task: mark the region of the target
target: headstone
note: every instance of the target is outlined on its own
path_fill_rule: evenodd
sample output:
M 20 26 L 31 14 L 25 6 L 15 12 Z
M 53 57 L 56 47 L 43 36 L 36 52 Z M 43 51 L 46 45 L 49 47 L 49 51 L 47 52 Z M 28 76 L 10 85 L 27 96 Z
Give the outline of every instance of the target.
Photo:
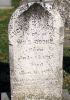
M 9 100 L 9 98 L 7 94 L 8 93 L 1 93 L 1 100 Z
M 70 100 L 70 95 L 68 91 L 68 90 L 65 89 L 63 92 L 63 100 Z
M 9 26 L 9 41 L 10 67 L 11 88 L 11 100 L 62 100 L 62 94 L 63 72 L 62 68 L 63 52 L 63 48 L 64 30 L 64 26 L 63 21 L 59 13 L 56 9 L 52 9 L 52 7 L 49 8 L 49 7 L 46 2 L 40 2 L 35 1 L 37 2 L 27 2 L 20 6 L 13 14 L 10 21 Z
M 11 0 L 0 0 L 0 8 L 12 7 L 11 6 Z

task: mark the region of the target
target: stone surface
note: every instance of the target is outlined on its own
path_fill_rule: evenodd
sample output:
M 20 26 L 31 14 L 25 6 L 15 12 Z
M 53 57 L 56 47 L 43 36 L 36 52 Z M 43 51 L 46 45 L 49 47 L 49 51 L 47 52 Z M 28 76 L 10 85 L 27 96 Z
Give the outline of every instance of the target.
M 35 3 L 33 2 L 31 3 L 25 3 L 16 10 L 13 14 L 10 21 L 9 26 L 9 45 L 10 61 L 10 65 L 11 83 L 11 96 L 12 100 L 62 100 L 62 90 L 63 72 L 62 68 L 63 52 L 63 47 L 64 31 L 64 27 L 62 19 L 59 13 L 56 9 L 53 9 L 47 5 L 47 2 L 44 6 L 44 3 L 42 2 Z
M 5 93 L 1 93 L 1 100 L 10 100 L 7 94 Z
M 68 91 L 68 90 L 65 89 L 63 92 L 63 100 L 70 100 L 70 95 Z
M 2 93 L 1 94 L 1 99 L 0 100 L 11 100 L 10 97 L 10 93 L 8 92 L 9 93 L 4 92 Z M 70 100 L 70 95 L 68 91 L 69 90 L 64 89 L 63 92 L 63 99 L 61 100 Z M 39 99 L 42 100 L 44 99 Z M 30 100 L 30 99 L 29 98 L 29 100 Z
M 11 5 L 11 0 L 0 0 L 0 7 L 10 7 Z

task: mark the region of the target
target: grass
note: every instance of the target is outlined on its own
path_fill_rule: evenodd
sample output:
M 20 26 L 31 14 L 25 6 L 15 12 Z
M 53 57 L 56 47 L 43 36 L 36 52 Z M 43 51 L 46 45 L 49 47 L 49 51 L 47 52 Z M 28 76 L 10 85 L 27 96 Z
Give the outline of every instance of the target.
M 0 11 L 0 62 L 8 62 L 9 59 L 8 54 L 8 25 L 10 18 L 10 17 L 15 9 L 17 8 L 20 2 L 20 0 L 12 0 L 12 6 L 14 6 L 14 8 L 13 9 L 1 10 Z
M 12 4 L 14 7 L 14 9 L 8 10 L 10 9 L 4 10 L 0 10 L 0 62 L 8 63 L 9 58 L 8 51 L 8 25 L 10 18 L 11 14 L 12 14 L 16 7 L 18 7 L 20 0 L 13 0 L 12 3 Z M 70 93 L 70 72 L 69 72 L 66 70 L 64 70 L 64 87 L 63 85 L 64 88 L 69 90 Z M 64 57 L 66 57 L 70 58 L 70 47 L 66 47 L 65 49 L 64 47 Z M 70 67 L 70 65 L 65 65 L 65 69 L 66 68 Z M 70 63 L 68 62 L 67 62 L 65 63 Z M 70 71 L 70 68 L 69 69 Z
M 13 5 L 16 9 L 19 5 L 21 0 L 12 0 L 12 7 Z
M 0 62 L 8 62 L 8 25 L 10 17 L 12 13 L 12 10 L 0 10 Z
M 64 50 L 64 57 L 70 57 L 70 47 L 65 47 Z

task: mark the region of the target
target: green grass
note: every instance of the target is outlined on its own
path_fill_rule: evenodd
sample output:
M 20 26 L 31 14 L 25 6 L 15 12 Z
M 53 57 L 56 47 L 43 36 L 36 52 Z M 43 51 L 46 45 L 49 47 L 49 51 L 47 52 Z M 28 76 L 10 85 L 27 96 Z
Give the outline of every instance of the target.
M 20 0 L 13 0 L 12 5 L 16 7 L 14 8 L 10 10 L 9 9 L 5 10 L 0 10 L 0 62 L 4 62 L 8 63 L 9 58 L 8 47 L 8 25 L 10 18 L 11 15 L 15 9 L 17 7 L 18 7 Z M 64 86 L 62 86 L 70 91 L 70 73 L 69 73 L 65 71 L 64 72 Z M 64 57 L 70 57 L 70 47 L 66 47 L 65 49 L 64 47 Z
M 70 47 L 65 47 L 64 50 L 64 56 L 66 57 L 70 57 Z
M 8 24 L 11 16 L 13 12 L 16 8 L 16 6 L 17 8 L 20 2 L 20 0 L 12 0 L 12 6 L 14 6 L 14 8 L 13 9 L 1 10 L 0 11 L 0 62 L 8 62 L 9 59 L 8 54 Z
M 20 0 L 12 0 L 12 7 L 13 5 L 16 9 L 19 5 L 20 3 Z
M 8 62 L 8 25 L 10 17 L 12 13 L 12 10 L 0 10 L 0 62 Z

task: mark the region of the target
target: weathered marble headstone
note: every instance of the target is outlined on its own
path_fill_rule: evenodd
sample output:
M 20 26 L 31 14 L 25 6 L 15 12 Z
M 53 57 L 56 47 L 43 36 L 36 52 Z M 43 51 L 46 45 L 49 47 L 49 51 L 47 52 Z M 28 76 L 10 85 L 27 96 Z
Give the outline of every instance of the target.
M 5 7 L 6 8 L 7 7 L 11 7 L 11 0 L 0 0 L 0 8 Z
M 47 6 L 49 5 L 45 2 L 34 1 L 36 2 L 31 1 L 33 2 L 24 2 L 24 4 L 19 7 L 13 14 L 10 21 L 9 26 L 9 44 L 10 62 L 10 66 L 11 84 L 11 96 L 12 100 L 62 100 L 62 92 L 63 74 L 62 66 L 63 52 L 63 45 L 64 31 L 64 27 L 62 19 L 59 13 L 56 9 L 52 9 L 52 6 Z

